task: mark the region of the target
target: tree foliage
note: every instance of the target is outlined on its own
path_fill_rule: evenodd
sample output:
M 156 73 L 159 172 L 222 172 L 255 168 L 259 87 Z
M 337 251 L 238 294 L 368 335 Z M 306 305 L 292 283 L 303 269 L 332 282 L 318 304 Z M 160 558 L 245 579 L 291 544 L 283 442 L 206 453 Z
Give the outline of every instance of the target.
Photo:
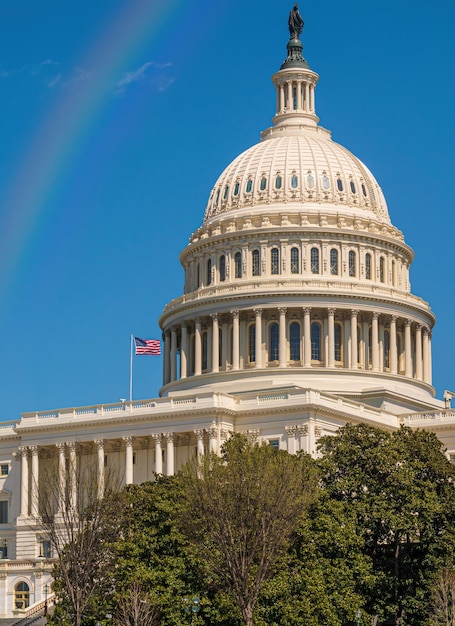
M 292 537 L 310 504 L 315 492 L 316 478 L 310 458 L 292 456 L 284 452 L 274 450 L 270 445 L 251 444 L 242 436 L 236 435 L 225 443 L 220 457 L 214 454 L 202 456 L 187 465 L 182 473 L 183 496 L 184 500 L 180 518 L 181 525 L 189 540 L 197 549 L 199 557 L 205 563 L 207 572 L 213 573 L 213 584 L 231 593 L 240 610 L 245 624 L 249 626 L 253 623 L 253 612 L 264 583 L 272 575 L 285 556 Z
M 378 615 L 381 620 L 392 617 L 396 620 L 406 620 L 406 624 L 421 624 L 428 618 L 432 579 L 437 570 L 452 558 L 454 542 L 454 469 L 445 456 L 440 441 L 432 433 L 404 428 L 392 433 L 366 426 L 348 426 L 340 430 L 338 436 L 321 440 L 320 447 L 323 490 L 334 500 L 349 508 L 354 516 L 357 530 L 364 543 L 364 552 L 372 561 L 375 579 L 371 592 L 365 595 L 365 608 L 370 615 Z

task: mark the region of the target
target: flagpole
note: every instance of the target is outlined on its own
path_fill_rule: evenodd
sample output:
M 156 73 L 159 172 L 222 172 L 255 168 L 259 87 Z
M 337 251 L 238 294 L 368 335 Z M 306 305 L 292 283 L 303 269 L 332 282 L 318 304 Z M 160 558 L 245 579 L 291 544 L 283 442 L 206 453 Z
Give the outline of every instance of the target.
M 133 334 L 131 334 L 130 341 L 130 388 L 129 401 L 132 402 L 133 382 Z

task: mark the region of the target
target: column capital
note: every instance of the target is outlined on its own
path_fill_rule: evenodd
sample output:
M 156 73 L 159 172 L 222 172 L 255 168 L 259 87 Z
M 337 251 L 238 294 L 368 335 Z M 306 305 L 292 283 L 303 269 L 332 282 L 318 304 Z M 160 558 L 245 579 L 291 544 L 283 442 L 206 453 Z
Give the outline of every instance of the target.
M 218 435 L 218 430 L 216 427 L 212 427 L 206 430 L 210 439 L 217 439 Z
M 286 315 L 287 311 L 287 308 L 285 307 L 279 307 L 278 310 L 279 314 L 282 315 Z
M 286 426 L 285 429 L 286 432 L 288 437 L 294 437 L 297 431 L 297 426 Z
M 195 430 L 193 431 L 196 436 L 198 440 L 202 440 L 204 439 L 205 431 L 202 429 L 198 429 L 200 430 Z
M 390 322 L 392 323 L 396 323 L 396 322 L 398 318 L 396 315 L 391 315 L 390 318 Z
M 95 444 L 98 450 L 104 450 L 105 442 L 105 440 L 103 439 L 96 439 L 98 440 L 94 440 L 94 444 Z
M 255 313 L 256 317 L 261 317 L 263 312 L 263 309 L 261 308 L 257 308 L 253 309 L 254 313 Z
M 66 449 L 66 443 L 64 442 L 59 442 L 55 444 L 55 445 L 59 452 L 64 454 Z
M 218 321 L 219 317 L 218 313 L 214 313 L 210 314 L 210 316 L 213 322 L 214 322 Z
M 239 318 L 240 313 L 239 310 L 233 310 L 230 312 L 233 318 L 238 320 Z
M 188 323 L 187 321 L 183 321 L 180 325 L 181 329 L 184 330 L 182 329 L 187 329 L 188 327 Z
M 195 326 L 199 326 L 200 327 L 202 323 L 200 317 L 198 317 L 194 318 L 194 320 Z
M 122 437 L 122 439 L 126 446 L 132 446 L 133 444 L 133 437 L 131 436 L 124 436 L 126 437 Z
M 162 439 L 162 433 L 155 433 L 151 435 L 152 439 L 154 440 L 155 444 L 161 443 Z
M 33 446 L 29 446 L 29 449 L 32 456 L 37 456 L 39 452 L 39 447 L 35 445 L 31 445 Z
M 335 315 L 336 311 L 336 309 L 334 308 L 329 308 L 327 309 L 328 315 L 333 316 Z
M 359 310 L 355 309 L 351 309 L 351 317 L 357 317 L 359 313 Z
M 70 451 L 71 452 L 75 452 L 77 447 L 77 446 L 76 442 L 72 441 L 73 442 L 66 442 L 66 446 Z
M 18 450 L 17 454 L 19 457 L 23 457 L 27 458 L 28 456 L 28 448 L 25 446 L 21 446 L 17 448 L 19 449 Z
M 406 319 L 405 322 L 405 327 L 410 327 L 411 325 L 411 321 L 408 319 Z
M 375 312 L 372 313 L 372 319 L 374 320 L 378 320 L 379 318 L 379 313 L 375 311 Z
M 176 440 L 176 434 L 174 433 L 164 433 L 163 435 L 166 440 L 167 443 L 174 443 Z
M 312 308 L 310 307 L 303 307 L 303 310 L 304 314 L 309 315 L 311 314 Z
M 304 436 L 308 435 L 308 425 L 302 425 L 298 427 L 299 434 L 302 436 Z

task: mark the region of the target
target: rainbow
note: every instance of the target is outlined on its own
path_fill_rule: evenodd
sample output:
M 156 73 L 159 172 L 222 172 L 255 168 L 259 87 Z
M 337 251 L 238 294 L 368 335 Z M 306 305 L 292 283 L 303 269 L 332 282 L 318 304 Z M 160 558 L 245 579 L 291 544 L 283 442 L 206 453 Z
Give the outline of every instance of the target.
M 185 34 L 208 27 L 208 14 L 211 20 L 217 19 L 212 7 L 209 12 L 207 0 L 199 0 L 189 3 L 182 0 L 134 0 L 123 5 L 92 43 L 77 65 L 83 68 L 89 68 L 95 79 L 87 82 L 83 88 L 69 92 L 64 90 L 42 120 L 15 168 L 15 174 L 0 198 L 1 213 L 0 224 L 0 298 L 4 303 L 7 290 L 18 280 L 18 272 L 26 268 L 27 252 L 31 247 L 34 239 L 38 238 L 47 217 L 53 214 L 52 207 L 57 205 L 57 198 L 66 175 L 71 169 L 86 140 L 115 96 L 114 86 L 124 73 L 134 70 L 148 59 L 143 56 L 159 49 L 161 59 L 172 45 L 185 46 Z M 178 29 L 171 29 L 172 17 L 179 24 Z

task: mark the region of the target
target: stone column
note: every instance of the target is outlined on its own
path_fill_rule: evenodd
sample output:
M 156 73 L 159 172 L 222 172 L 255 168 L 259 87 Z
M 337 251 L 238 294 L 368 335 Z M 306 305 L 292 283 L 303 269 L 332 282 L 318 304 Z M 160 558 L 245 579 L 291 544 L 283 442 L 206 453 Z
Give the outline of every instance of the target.
M 67 445 L 69 452 L 69 495 L 70 505 L 73 510 L 76 509 L 77 503 L 77 469 L 76 446 L 76 442 L 68 442 Z
M 397 316 L 392 316 L 390 320 L 390 370 L 392 374 L 397 374 L 398 370 L 397 340 L 396 324 Z
M 416 333 L 415 335 L 416 347 L 415 357 L 416 361 L 415 374 L 418 381 L 423 379 L 422 359 L 423 361 L 422 348 L 422 327 L 419 323 L 416 327 Z
M 39 513 L 39 508 L 38 504 L 39 500 L 39 451 L 38 446 L 30 446 L 31 458 L 31 517 L 38 517 Z
M 174 326 L 171 330 L 171 342 L 170 365 L 170 382 L 177 380 L 177 330 Z
M 431 385 L 432 383 L 432 334 L 431 330 L 429 330 L 428 335 L 428 358 L 427 367 L 428 381 Z
M 279 308 L 279 367 L 284 369 L 287 365 L 287 357 L 286 334 L 286 308 Z
M 196 318 L 195 323 L 195 370 L 194 375 L 201 375 L 202 371 L 202 332 L 201 322 L 200 318 Z
M 372 315 L 372 350 L 372 370 L 376 372 L 379 371 L 379 334 L 378 321 L 379 315 L 376 311 Z
M 97 469 L 98 491 L 98 498 L 102 498 L 104 495 L 105 471 L 104 466 L 104 448 L 105 442 L 104 438 L 99 440 L 95 440 L 95 444 L 97 449 Z
M 188 359 L 188 331 L 187 324 L 183 323 L 181 327 L 181 339 L 180 362 L 180 378 L 183 379 L 187 377 L 188 373 L 187 367 Z
M 311 367 L 311 308 L 305 308 L 304 311 L 304 367 Z
M 20 517 L 28 517 L 29 501 L 28 480 L 29 476 L 28 467 L 28 451 L 27 447 L 19 447 L 18 449 L 21 460 L 21 483 L 20 506 Z
M 166 445 L 166 476 L 173 476 L 175 472 L 174 447 L 175 439 L 175 433 L 165 433 Z
M 128 485 L 133 484 L 133 437 L 129 436 L 130 437 L 124 437 L 122 438 L 125 444 L 125 484 Z
M 153 434 L 152 436 L 154 440 L 155 444 L 155 474 L 163 474 L 162 449 L 162 437 L 161 433 L 159 434 Z
M 335 367 L 334 352 L 334 321 L 335 309 L 329 308 L 327 312 L 328 314 L 328 367 L 331 368 Z
M 211 315 L 212 321 L 212 372 L 215 373 L 219 372 L 219 327 L 218 316 L 216 313 Z
M 66 458 L 65 454 L 66 450 L 66 444 L 62 442 L 56 444 L 58 452 L 58 484 L 59 482 L 58 491 L 59 489 L 58 497 L 58 513 L 62 513 L 65 507 L 67 478 L 66 473 Z
M 212 453 L 218 453 L 218 430 L 215 426 L 208 429 L 209 443 L 209 452 Z
M 307 440 L 308 434 L 308 425 L 303 425 L 298 427 L 299 435 L 299 447 L 300 451 L 308 452 Z
M 406 320 L 405 325 L 405 375 L 408 377 L 412 377 L 412 365 L 411 342 L 411 324 L 410 320 Z
M 302 84 L 299 82 L 296 83 L 297 99 L 297 110 L 301 111 L 303 107 L 302 106 Z
M 240 344 L 239 321 L 239 310 L 235 310 L 231 312 L 233 321 L 233 334 L 232 357 L 232 370 L 238 370 L 240 365 L 240 357 L 239 359 L 240 351 Z
M 256 354 L 255 367 L 260 369 L 262 366 L 262 309 L 254 309 L 255 317 L 255 350 Z
M 202 430 L 195 430 L 194 432 L 196 436 L 197 440 L 197 452 L 198 456 L 203 456 L 204 454 L 204 430 L 200 429 Z
M 357 322 L 358 310 L 351 310 L 351 333 L 350 331 L 351 337 L 351 369 L 358 369 L 358 345 L 357 326 Z
M 223 318 L 223 322 L 221 327 L 222 337 L 221 362 L 221 368 L 223 371 L 227 371 L 228 367 L 227 368 L 228 360 L 228 354 L 229 332 L 228 323 L 225 316 Z
M 163 371 L 163 384 L 165 385 L 170 382 L 170 338 L 169 331 L 166 331 L 163 333 L 164 337 L 164 348 Z
M 427 383 L 431 383 L 430 375 L 429 362 L 429 353 L 430 355 L 429 346 L 429 332 L 428 328 L 424 328 L 423 333 L 423 380 Z
M 296 445 L 296 438 L 295 436 L 297 431 L 297 427 L 295 426 L 290 426 L 285 428 L 287 435 L 287 450 L 289 454 L 294 454 L 297 452 Z

